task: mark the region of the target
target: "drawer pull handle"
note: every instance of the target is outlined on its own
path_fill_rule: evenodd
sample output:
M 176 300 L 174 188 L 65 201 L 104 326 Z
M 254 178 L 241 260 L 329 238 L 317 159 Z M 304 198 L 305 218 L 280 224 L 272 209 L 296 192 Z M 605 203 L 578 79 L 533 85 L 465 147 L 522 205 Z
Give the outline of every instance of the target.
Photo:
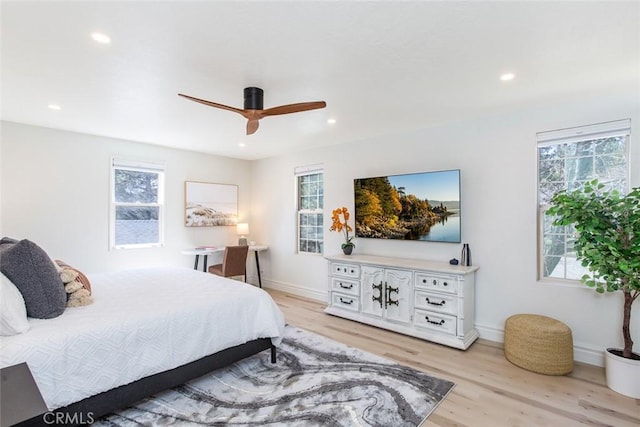
M 444 300 L 443 300 L 440 302 L 435 302 L 431 301 L 427 296 L 426 301 L 429 305 L 441 306 L 445 305 L 446 301 Z
M 348 300 L 348 301 L 343 299 L 341 296 L 339 299 L 340 303 L 350 305 L 353 303 L 353 300 Z
M 444 319 L 440 320 L 439 322 L 430 320 L 428 316 L 425 316 L 426 321 L 429 323 L 440 326 L 443 325 L 444 325 L 445 321 Z
M 423 278 L 422 283 L 425 283 L 426 285 L 426 281 L 427 282 L 425 278 L 424 280 Z
M 444 287 L 445 286 L 448 286 L 448 283 L 447 282 L 443 282 Z
M 437 280 L 435 279 L 433 279 L 433 282 L 432 282 L 434 286 L 437 286 Z
M 352 270 L 350 270 L 351 273 L 355 273 L 354 272 L 353 268 Z
M 339 285 L 341 288 L 346 289 L 351 289 L 353 288 L 353 284 L 348 284 L 350 285 L 346 286 L 341 282 L 340 281 Z

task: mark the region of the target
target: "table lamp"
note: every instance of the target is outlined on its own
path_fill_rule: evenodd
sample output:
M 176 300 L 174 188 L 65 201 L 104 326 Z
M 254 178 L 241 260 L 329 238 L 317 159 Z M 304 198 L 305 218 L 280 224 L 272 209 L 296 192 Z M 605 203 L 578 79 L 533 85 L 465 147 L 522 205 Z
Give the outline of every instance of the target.
M 249 232 L 249 228 L 248 223 L 238 223 L 237 226 L 237 234 L 241 236 L 240 237 L 238 243 L 240 245 L 248 245 L 246 236 Z

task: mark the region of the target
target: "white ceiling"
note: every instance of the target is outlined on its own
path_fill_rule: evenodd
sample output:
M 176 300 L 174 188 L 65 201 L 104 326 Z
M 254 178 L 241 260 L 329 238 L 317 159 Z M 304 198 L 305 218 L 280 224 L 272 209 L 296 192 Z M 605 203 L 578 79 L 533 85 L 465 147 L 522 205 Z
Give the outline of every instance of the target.
M 640 91 L 640 2 L 397 2 L 328 1 L 264 2 L 165 1 L 113 2 L 1 1 L 1 46 L 2 120 L 17 122 L 187 149 L 245 159 L 264 158 L 306 148 L 343 143 L 406 129 L 414 129 L 626 90 Z M 245 136 L 245 120 L 238 114 L 201 105 L 176 96 L 183 93 L 242 109 L 244 86 L 263 87 L 265 108 L 289 103 L 326 100 L 326 109 L 264 118 L 256 135 Z M 89 36 L 96 30 L 111 36 L 110 45 L 98 45 Z M 498 77 L 508 71 L 516 74 L 514 81 L 503 83 Z M 59 112 L 46 108 L 51 103 L 61 105 Z M 327 125 L 328 118 L 336 118 L 337 124 Z

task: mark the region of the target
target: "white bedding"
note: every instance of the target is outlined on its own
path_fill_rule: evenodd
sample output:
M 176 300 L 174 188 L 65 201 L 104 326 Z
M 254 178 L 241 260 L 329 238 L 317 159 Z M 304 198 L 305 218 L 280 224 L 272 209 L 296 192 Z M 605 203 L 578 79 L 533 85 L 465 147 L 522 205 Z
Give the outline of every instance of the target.
M 153 374 L 177 367 L 221 350 L 258 338 L 271 338 L 275 345 L 279 345 L 284 327 L 284 316 L 266 291 L 244 283 L 184 268 L 158 268 L 89 275 L 94 303 L 85 307 L 67 308 L 61 316 L 53 319 L 28 319 L 31 327 L 27 333 L 2 338 L 0 342 L 0 366 L 4 367 L 27 361 L 47 405 L 52 410 Z

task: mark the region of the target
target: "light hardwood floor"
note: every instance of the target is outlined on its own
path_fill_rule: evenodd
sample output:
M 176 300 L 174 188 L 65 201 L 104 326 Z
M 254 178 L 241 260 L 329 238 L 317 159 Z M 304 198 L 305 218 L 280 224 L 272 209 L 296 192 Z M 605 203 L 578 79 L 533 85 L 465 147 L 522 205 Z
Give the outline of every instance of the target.
M 628 398 L 609 390 L 605 385 L 604 370 L 598 367 L 577 363 L 569 376 L 548 376 L 536 374 L 517 367 L 506 360 L 500 344 L 479 339 L 466 352 L 325 314 L 322 310 L 326 307 L 320 302 L 269 289 L 268 290 L 285 315 L 287 323 L 384 357 L 456 383 L 456 387 L 423 424 L 424 427 L 435 426 L 575 426 L 579 425 L 602 426 L 640 426 L 640 400 Z

